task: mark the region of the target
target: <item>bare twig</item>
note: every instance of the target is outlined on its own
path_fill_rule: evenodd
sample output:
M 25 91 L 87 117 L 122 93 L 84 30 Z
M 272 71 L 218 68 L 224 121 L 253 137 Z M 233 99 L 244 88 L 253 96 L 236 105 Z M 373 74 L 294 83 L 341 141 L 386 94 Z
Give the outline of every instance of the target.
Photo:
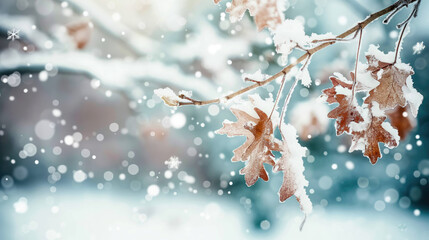
M 235 97 L 252 90 L 260 86 L 265 85 L 271 82 L 281 76 L 288 73 L 291 69 L 300 63 L 305 60 L 311 55 L 335 43 L 336 42 L 326 42 L 310 49 L 306 53 L 299 57 L 296 61 L 291 63 L 280 71 L 268 78 L 267 79 L 246 87 L 228 95 L 222 97 L 222 99 L 229 100 Z M 397 9 L 399 5 L 404 0 L 401 0 L 381 10 L 370 15 L 364 20 L 336 37 L 339 39 L 343 39 L 348 36 L 354 33 L 360 29 L 364 29 L 370 23 L 382 16 Z M 192 102 L 180 102 L 178 106 L 187 105 L 204 105 L 216 103 L 221 103 L 220 97 L 215 99 L 200 101 L 196 102 L 196 104 Z M 407 0 L 408 4 L 421 0 Z

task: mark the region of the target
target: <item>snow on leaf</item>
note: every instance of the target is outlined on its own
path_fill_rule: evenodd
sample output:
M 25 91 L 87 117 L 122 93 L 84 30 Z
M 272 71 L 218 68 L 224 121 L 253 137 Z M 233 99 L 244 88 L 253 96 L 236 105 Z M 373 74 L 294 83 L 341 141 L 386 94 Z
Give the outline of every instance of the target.
M 231 22 L 235 22 L 241 20 L 245 12 L 249 10 L 250 15 L 254 17 L 254 20 L 257 26 L 258 30 L 262 30 L 264 28 L 270 28 L 272 29 L 282 22 L 283 18 L 284 4 L 284 0 L 232 0 L 228 7 L 227 6 L 226 12 L 230 14 L 230 18 Z M 213 0 L 216 4 L 220 2 L 220 0 Z
M 303 24 L 297 20 L 287 19 L 278 26 L 273 32 L 273 38 L 276 48 L 277 53 L 282 54 L 282 57 L 285 58 L 291 53 L 294 48 L 298 46 L 303 47 L 309 43 L 310 39 L 305 33 Z
M 386 147 L 391 148 L 398 146 L 399 138 L 398 131 L 391 126 L 388 122 L 385 122 L 386 117 L 383 112 L 379 107 L 378 102 L 373 102 L 366 107 L 363 108 L 362 116 L 364 117 L 364 122 L 351 124 L 352 143 L 348 152 L 352 152 L 356 150 L 361 150 L 364 154 L 364 156 L 368 157 L 371 163 L 374 164 L 377 162 L 378 158 L 382 157 L 379 146 L 379 142 L 384 143 Z
M 410 112 L 409 107 L 401 107 L 399 106 L 394 109 L 386 111 L 386 114 L 390 120 L 391 125 L 396 129 L 397 129 L 401 140 L 405 140 L 409 132 L 416 126 L 416 122 L 415 118 L 412 118 Z
M 331 118 L 336 119 L 336 127 L 337 135 L 340 135 L 345 132 L 350 132 L 350 127 L 349 125 L 353 122 L 357 123 L 363 121 L 363 119 L 361 115 L 355 99 L 351 96 L 352 82 L 348 80 L 338 73 L 337 76 L 329 77 L 333 84 L 333 87 L 323 90 L 323 92 L 327 97 L 326 101 L 330 104 L 335 103 L 339 103 L 339 106 L 332 110 L 328 113 L 328 117 Z
M 419 94 L 412 86 L 412 82 L 411 80 L 407 82 L 407 78 L 414 74 L 412 69 L 408 64 L 387 62 L 379 59 L 388 59 L 391 57 L 386 57 L 383 53 L 373 49 L 370 54 L 365 55 L 369 65 L 367 70 L 371 72 L 373 78 L 378 80 L 381 83 L 375 88 L 369 92 L 369 96 L 365 99 L 365 103 L 368 104 L 375 101 L 380 105 L 380 109 L 385 110 L 392 109 L 398 106 L 404 107 L 409 102 L 405 96 L 405 94 L 412 91 L 411 95 L 419 95 L 416 97 L 408 97 L 412 100 L 416 100 L 413 105 L 420 105 L 418 100 L 420 99 Z M 417 114 L 417 110 L 413 111 Z M 418 106 L 415 106 L 418 110 Z
M 244 136 L 248 139 L 241 146 L 234 150 L 234 155 L 231 161 L 242 161 L 247 162 L 246 166 L 240 170 L 240 174 L 245 175 L 246 184 L 249 186 L 255 184 L 259 177 L 268 182 L 268 175 L 264 167 L 264 163 L 274 165 L 273 155 L 271 151 L 279 149 L 279 145 L 275 140 L 273 133 L 274 127 L 266 112 L 257 107 L 255 103 L 257 103 L 251 95 L 249 97 L 254 108 L 252 109 L 257 113 L 257 118 L 250 115 L 248 110 L 231 107 L 231 110 L 238 120 L 236 122 L 224 121 L 222 128 L 215 132 L 219 134 L 225 134 L 230 137 L 235 136 Z
M 312 204 L 304 188 L 308 186 L 308 182 L 303 174 L 304 170 L 305 170 L 302 159 L 305 155 L 307 149 L 298 143 L 297 138 L 296 129 L 291 125 L 282 124 L 282 136 L 284 141 L 281 146 L 282 157 L 278 159 L 273 170 L 283 172 L 283 182 L 279 191 L 280 201 L 284 201 L 293 195 L 295 195 L 300 205 L 302 211 L 306 214 L 310 214 L 312 210 Z

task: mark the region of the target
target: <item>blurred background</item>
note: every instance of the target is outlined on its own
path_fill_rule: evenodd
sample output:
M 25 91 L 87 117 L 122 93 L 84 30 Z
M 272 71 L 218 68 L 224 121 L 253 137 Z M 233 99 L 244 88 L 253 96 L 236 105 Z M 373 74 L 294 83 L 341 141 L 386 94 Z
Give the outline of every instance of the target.
M 354 65 L 357 41 L 335 44 L 315 55 L 309 67 L 314 84 L 309 88 L 298 86 L 292 99 L 287 118 L 298 129 L 301 143 L 310 150 L 304 160 L 305 174 L 310 183 L 307 189 L 315 211 L 309 216 L 302 232 L 298 230 L 303 216 L 294 197 L 280 204 L 277 193 L 283 176 L 270 172 L 270 182 L 258 181 L 253 187 L 247 187 L 238 172 L 244 163 L 231 163 L 232 151 L 244 141 L 242 137 L 232 138 L 214 134 L 225 119 L 236 120 L 225 105 L 217 105 L 168 108 L 153 93 L 154 89 L 167 86 L 175 90 L 190 90 L 197 99 L 210 99 L 236 90 L 248 84 L 242 81 L 241 73 L 253 73 L 260 69 L 264 74 L 273 74 L 281 70 L 282 64 L 267 30 L 258 32 L 248 13 L 239 23 L 231 23 L 224 12 L 226 0 L 215 6 L 211 0 L 158 1 L 154 0 L 1 0 L 0 5 L 0 200 L 0 239 L 256 239 L 266 237 L 276 239 L 317 237 L 323 239 L 349 238 L 354 239 L 424 239 L 429 233 L 429 187 L 429 152 L 426 145 L 429 139 L 428 100 L 424 100 L 417 119 L 410 119 L 408 125 L 415 126 L 394 150 L 382 148 L 383 158 L 374 166 L 359 152 L 347 153 L 351 138 L 347 136 L 335 137 L 334 121 L 323 117 L 333 107 L 316 101 L 322 90 L 330 86 L 329 77 L 334 71 L 347 75 Z M 286 4 L 286 18 L 295 18 L 303 22 L 307 33 L 341 33 L 370 14 L 392 4 L 393 0 L 324 0 L 304 1 L 288 0 Z M 417 54 L 412 50 L 416 43 L 429 41 L 428 20 L 429 2 L 422 1 L 418 18 L 412 20 L 401 54 L 403 62 L 410 63 L 414 69 L 414 87 L 426 97 L 429 90 L 428 67 L 428 48 Z M 401 11 L 388 26 L 376 21 L 365 29 L 360 60 L 365 61 L 364 54 L 369 44 L 378 44 L 383 51 L 393 51 L 399 32 L 394 26 L 408 16 L 411 8 Z M 279 86 L 279 80 L 255 91 L 263 96 L 275 95 Z M 20 39 L 7 39 L 17 31 Z

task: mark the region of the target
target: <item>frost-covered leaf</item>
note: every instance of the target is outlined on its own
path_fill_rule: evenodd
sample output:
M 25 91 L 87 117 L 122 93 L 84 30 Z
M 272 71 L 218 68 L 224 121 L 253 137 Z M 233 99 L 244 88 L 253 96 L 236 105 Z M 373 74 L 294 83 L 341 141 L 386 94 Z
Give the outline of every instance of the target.
M 414 89 L 412 85 L 412 80 L 410 76 L 414 74 L 414 72 L 408 64 L 400 63 L 401 62 L 394 63 L 391 61 L 391 53 L 385 54 L 380 51 L 375 46 L 371 45 L 369 50 L 366 55 L 369 64 L 367 70 L 371 72 L 373 78 L 378 80 L 381 83 L 375 88 L 369 92 L 369 96 L 365 99 L 365 103 L 368 104 L 374 101 L 380 105 L 380 109 L 384 110 L 393 109 L 398 106 L 405 107 L 408 102 L 410 104 L 413 111 L 413 115 L 417 115 L 418 108 L 421 103 L 423 96 Z
M 248 139 L 241 146 L 234 150 L 234 156 L 231 161 L 243 161 L 247 162 L 246 166 L 239 173 L 245 175 L 246 184 L 249 186 L 255 184 L 259 177 L 268 182 L 268 175 L 264 167 L 264 163 L 274 165 L 274 156 L 271 151 L 275 150 L 278 151 L 279 146 L 273 135 L 274 128 L 272 120 L 269 117 L 270 112 L 265 110 L 262 105 L 264 101 L 261 102 L 258 95 L 249 96 L 251 105 L 254 109 L 249 109 L 247 103 L 247 106 L 240 105 L 231 107 L 231 110 L 238 120 L 236 122 L 224 121 L 223 127 L 215 132 L 219 134 L 225 134 L 230 137 L 235 136 L 244 136 Z M 253 116 L 250 111 L 254 111 L 257 116 Z
M 250 15 L 254 17 L 255 24 L 257 25 L 258 30 L 262 30 L 264 28 L 269 28 L 274 29 L 277 25 L 281 23 L 284 17 L 283 12 L 285 9 L 285 5 L 284 0 L 232 0 L 226 11 L 230 14 L 230 18 L 231 22 L 235 22 L 241 20 L 245 12 L 249 10 Z M 216 4 L 220 2 L 220 0 L 213 0 Z
M 401 107 L 399 106 L 394 109 L 386 111 L 386 114 L 390 120 L 391 125 L 396 129 L 397 129 L 401 140 L 405 140 L 409 132 L 416 126 L 416 122 L 415 118 L 412 117 L 408 106 L 406 107 Z
M 385 122 L 386 117 L 383 111 L 381 111 L 377 102 L 372 102 L 371 104 L 362 108 L 362 115 L 364 118 L 364 122 L 355 123 L 351 124 L 352 143 L 348 152 L 352 152 L 356 150 L 360 150 L 368 157 L 372 164 L 375 164 L 380 157 L 382 156 L 380 150 L 379 146 L 379 142 L 384 143 L 386 147 L 391 148 L 398 146 L 399 138 L 398 131 L 391 126 L 388 122 Z
M 350 127 L 349 125 L 353 122 L 357 123 L 363 121 L 363 119 L 361 115 L 356 101 L 352 95 L 352 81 L 348 80 L 340 74 L 336 74 L 337 76 L 330 77 L 330 79 L 334 85 L 331 88 L 323 90 L 323 92 L 327 98 L 326 97 L 326 101 L 330 104 L 335 103 L 339 103 L 339 106 L 332 110 L 328 113 L 328 117 L 331 118 L 336 119 L 336 127 L 337 135 L 340 135 L 345 132 L 350 132 Z
M 278 159 L 273 170 L 283 172 L 283 182 L 279 191 L 280 201 L 284 201 L 293 195 L 295 195 L 300 205 L 302 211 L 306 214 L 312 213 L 312 204 L 307 194 L 305 188 L 309 185 L 303 173 L 305 169 L 303 163 L 302 159 L 305 155 L 307 149 L 301 146 L 298 142 L 295 128 L 291 125 L 282 124 L 282 131 L 283 141 L 281 148 L 282 157 Z

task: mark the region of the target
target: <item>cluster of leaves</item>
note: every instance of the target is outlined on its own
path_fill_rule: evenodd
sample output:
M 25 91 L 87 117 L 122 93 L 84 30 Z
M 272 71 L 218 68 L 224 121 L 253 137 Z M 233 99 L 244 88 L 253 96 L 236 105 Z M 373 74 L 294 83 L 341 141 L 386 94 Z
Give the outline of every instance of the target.
M 366 55 L 368 65 L 361 64 L 360 67 L 365 69 L 355 76 L 351 73 L 351 81 L 347 79 L 338 73 L 329 78 L 334 85 L 330 88 L 323 90 L 324 96 L 329 104 L 338 103 L 337 107 L 328 113 L 328 117 L 336 120 L 336 131 L 338 136 L 344 133 L 352 135 L 352 142 L 349 151 L 360 150 L 368 157 L 372 164 L 376 163 L 378 159 L 382 157 L 379 147 L 379 142 L 383 143 L 386 147 L 390 148 L 397 147 L 400 137 L 405 138 L 407 133 L 412 127 L 412 120 L 407 112 L 407 108 L 411 109 L 412 114 L 415 118 L 420 105 L 424 97 L 414 89 L 411 77 L 414 73 L 411 67 L 407 64 L 401 63 L 399 59 L 394 58 L 394 51 L 387 54 L 380 52 L 376 46 L 371 45 Z M 359 105 L 354 92 L 364 92 L 365 96 L 362 104 Z M 390 119 L 391 123 L 385 121 L 387 117 Z M 386 110 L 391 110 L 386 114 Z
M 274 131 L 278 124 L 278 112 L 274 110 L 274 102 L 270 99 L 263 100 L 257 94 L 248 96 L 250 101 L 245 101 L 230 108 L 237 119 L 236 123 L 225 120 L 222 128 L 217 131 L 218 134 L 225 134 L 230 137 L 237 136 L 245 136 L 246 140 L 241 146 L 234 150 L 233 162 L 240 161 L 247 163 L 245 167 L 240 170 L 240 174 L 245 175 L 246 184 L 251 187 L 260 178 L 268 182 L 269 178 L 264 164 L 273 166 L 274 172 L 283 171 L 283 183 L 279 191 L 280 201 L 284 201 L 293 195 L 295 195 L 304 213 L 309 214 L 312 210 L 312 205 L 305 190 L 308 183 L 303 174 L 304 168 L 302 159 L 305 155 L 307 150 L 298 143 L 295 127 L 281 123 L 280 130 L 282 137 L 282 141 L 274 137 Z M 279 152 L 282 156 L 276 161 L 274 157 L 273 151 Z
M 415 2 L 414 9 L 409 18 L 400 25 L 405 30 L 411 17 L 416 16 L 420 0 L 399 0 L 390 7 L 378 12 L 348 31 L 338 36 L 328 33 L 321 35 L 314 34 L 307 36 L 300 20 L 284 19 L 283 12 L 285 4 L 284 0 L 233 0 L 227 3 L 227 11 L 232 22 L 240 20 L 247 10 L 253 16 L 258 29 L 269 28 L 277 52 L 285 64 L 289 55 L 295 48 L 307 52 L 279 73 L 265 80 L 260 71 L 251 76 L 246 74 L 246 79 L 257 83 L 253 86 L 261 86 L 284 74 L 275 103 L 271 98 L 263 100 L 257 95 L 249 95 L 249 100 L 240 102 L 230 107 L 237 120 L 236 122 L 225 120 L 221 129 L 216 132 L 230 136 L 246 136 L 246 141 L 234 151 L 233 162 L 242 161 L 246 166 L 240 170 L 248 186 L 254 185 L 260 177 L 267 182 L 269 178 L 265 165 L 271 165 L 274 172 L 283 171 L 283 182 L 279 192 L 281 202 L 295 195 L 304 213 L 309 214 L 312 210 L 312 205 L 304 188 L 309 185 L 303 174 L 304 170 L 303 159 L 307 150 L 297 142 L 297 131 L 292 125 L 284 123 L 284 117 L 291 94 L 299 80 L 306 87 L 312 85 L 308 67 L 313 53 L 355 32 L 353 39 L 360 33 L 358 52 L 359 52 L 363 28 L 379 16 L 386 14 L 387 9 L 391 8 L 391 14 L 387 17 L 388 21 L 403 7 Z M 400 44 L 404 33 L 402 30 L 396 51 L 385 54 L 372 44 L 366 54 L 367 64 L 356 64 L 355 73 L 351 73 L 351 81 L 337 72 L 330 79 L 334 86 L 323 91 L 324 100 L 330 104 L 338 103 L 337 107 L 330 111 L 327 116 L 336 120 L 337 136 L 345 133 L 352 136 L 352 142 L 349 151 L 361 150 L 374 165 L 381 156 L 379 145 L 380 142 L 389 148 L 397 147 L 400 138 L 405 138 L 407 134 L 415 125 L 415 121 L 410 115 L 416 116 L 423 96 L 414 89 L 411 76 L 414 72 L 410 66 L 401 62 L 399 56 Z M 158 89 L 154 92 L 169 106 L 194 105 L 201 105 L 219 102 L 224 104 L 228 100 L 254 88 L 251 86 L 222 98 L 205 101 L 193 100 L 190 95 L 182 93 L 176 94 L 170 88 Z M 302 138 L 325 130 L 327 123 L 319 120 L 328 110 L 309 101 L 305 107 L 308 112 L 305 122 L 301 119 L 304 115 L 297 111 L 291 115 L 300 115 L 298 127 Z M 277 111 L 277 106 L 286 79 L 294 76 L 295 80 L 283 105 L 281 117 Z M 274 133 L 277 128 L 281 134 L 281 139 L 275 138 Z M 356 92 L 364 93 L 363 99 L 357 99 Z M 282 156 L 276 160 L 273 152 L 277 152 Z M 305 60 L 299 71 L 295 66 Z M 218 4 L 220 0 L 213 0 Z

